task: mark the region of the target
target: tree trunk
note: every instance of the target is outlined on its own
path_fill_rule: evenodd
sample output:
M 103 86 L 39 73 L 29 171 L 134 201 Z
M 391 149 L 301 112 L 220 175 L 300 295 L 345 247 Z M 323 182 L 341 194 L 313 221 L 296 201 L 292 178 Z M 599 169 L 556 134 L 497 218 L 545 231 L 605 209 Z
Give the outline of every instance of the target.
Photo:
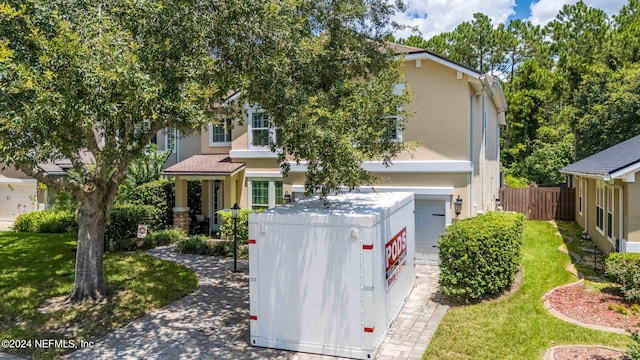
M 104 245 L 104 237 L 106 221 L 106 212 L 103 205 L 98 199 L 103 198 L 94 194 L 90 194 L 93 196 L 84 197 L 81 202 L 77 218 L 79 228 L 76 258 L 75 277 L 74 288 L 68 299 L 72 302 L 79 302 L 95 300 L 100 300 L 106 296 L 106 287 L 104 279 L 103 265 Z

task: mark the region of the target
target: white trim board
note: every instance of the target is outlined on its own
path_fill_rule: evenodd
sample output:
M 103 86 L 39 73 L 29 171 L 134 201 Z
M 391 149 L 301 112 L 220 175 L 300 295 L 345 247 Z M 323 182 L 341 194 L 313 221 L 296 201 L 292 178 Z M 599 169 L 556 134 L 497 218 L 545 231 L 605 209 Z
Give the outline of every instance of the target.
M 0 183 L 19 183 L 30 184 L 34 184 L 38 183 L 36 179 L 22 178 L 16 178 L 0 177 Z
M 376 173 L 471 173 L 473 170 L 473 162 L 467 161 L 450 160 L 452 161 L 394 161 L 391 166 L 387 167 L 381 162 L 364 162 L 362 165 L 365 170 Z M 307 168 L 306 162 L 300 162 L 300 164 L 291 164 L 290 173 L 296 173 L 305 172 Z
M 229 156 L 233 159 L 239 158 L 241 159 L 264 158 L 269 158 L 276 159 L 279 155 L 269 150 L 259 149 L 254 150 L 233 150 L 229 151 Z
M 444 200 L 453 195 L 454 191 L 454 187 L 418 187 L 386 186 L 363 186 L 358 189 L 362 192 L 370 192 L 374 191 L 381 192 L 413 192 L 416 199 L 440 199 Z M 305 185 L 292 185 L 292 192 L 301 193 L 305 192 Z M 348 191 L 348 187 L 343 187 L 341 191 Z

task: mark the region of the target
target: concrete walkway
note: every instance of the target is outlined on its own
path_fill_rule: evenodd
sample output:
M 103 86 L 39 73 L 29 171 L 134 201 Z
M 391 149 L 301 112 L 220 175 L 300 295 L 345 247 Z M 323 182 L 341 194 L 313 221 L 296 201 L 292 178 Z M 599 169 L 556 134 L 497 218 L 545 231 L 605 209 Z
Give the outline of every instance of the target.
M 195 271 L 199 278 L 199 287 L 197 291 L 169 305 L 150 313 L 103 338 L 97 340 L 94 347 L 79 350 L 65 357 L 67 359 L 253 359 L 284 359 L 299 360 L 336 359 L 332 357 L 254 347 L 250 346 L 249 320 L 248 265 L 246 261 L 239 261 L 240 273 L 232 273 L 233 259 L 173 253 L 171 246 L 148 251 L 151 255 L 185 265 Z M 442 303 L 437 284 L 438 270 L 436 266 L 418 265 L 417 285 L 391 329 L 377 356 L 378 360 L 420 359 L 448 307 Z

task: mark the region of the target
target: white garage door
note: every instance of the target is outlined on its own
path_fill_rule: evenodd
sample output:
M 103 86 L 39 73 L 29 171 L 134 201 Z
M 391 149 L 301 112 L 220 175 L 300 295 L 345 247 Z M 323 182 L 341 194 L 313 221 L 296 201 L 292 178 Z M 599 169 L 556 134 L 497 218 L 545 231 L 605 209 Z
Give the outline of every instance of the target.
M 415 238 L 416 246 L 416 261 L 420 263 L 434 264 L 438 264 L 439 260 L 437 245 L 440 235 L 444 233 L 446 224 L 445 205 L 445 201 L 431 200 L 427 200 L 415 199 L 415 220 L 416 234 Z
M 12 183 L 0 182 L 0 220 L 5 220 L 12 221 L 22 213 L 34 211 L 35 209 L 34 203 L 36 192 L 36 183 Z

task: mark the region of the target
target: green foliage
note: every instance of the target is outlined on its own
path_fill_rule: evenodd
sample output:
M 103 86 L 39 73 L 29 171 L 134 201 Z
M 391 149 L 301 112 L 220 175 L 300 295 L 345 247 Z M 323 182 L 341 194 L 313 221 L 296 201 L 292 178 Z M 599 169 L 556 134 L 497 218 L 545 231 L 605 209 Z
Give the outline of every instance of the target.
M 57 192 L 52 203 L 49 208 L 51 210 L 65 211 L 73 213 L 77 210 L 78 206 L 77 199 L 73 197 L 73 195 L 66 191 L 62 190 Z
M 573 150 L 573 136 L 569 135 L 560 141 L 552 143 L 538 143 L 532 154 L 525 158 L 523 162 L 515 165 L 511 170 L 512 174 L 517 177 L 523 178 L 540 185 L 552 185 L 564 183 L 565 181 L 564 175 L 560 174 L 559 170 L 570 164 L 574 161 Z
M 505 175 L 505 184 L 507 187 L 514 188 L 527 188 L 531 185 L 528 179 L 522 177 L 518 177 L 513 175 L 508 172 Z
M 614 282 L 621 285 L 621 289 L 626 300 L 638 303 L 640 302 L 640 254 L 632 253 L 611 253 L 606 261 L 606 273 L 612 280 Z
M 74 213 L 69 211 L 52 209 L 52 210 L 30 212 L 30 213 L 21 214 L 16 220 L 13 227 L 14 231 L 19 232 L 44 233 L 72 233 L 78 231 Z
M 637 329 L 630 331 L 630 336 L 634 343 L 628 346 L 627 350 L 625 354 L 628 360 L 640 360 L 640 324 L 636 325 Z
M 180 241 L 186 237 L 185 233 L 180 229 L 163 229 L 165 230 L 153 231 L 149 232 L 147 239 L 156 246 L 161 246 L 168 245 L 176 243 Z
M 496 294 L 510 285 L 513 281 L 521 259 L 521 248 L 524 219 L 523 214 L 496 212 L 492 212 L 459 221 L 448 227 L 438 243 L 441 265 L 440 284 L 445 295 L 457 301 L 466 303 L 480 301 L 483 297 Z
M 216 256 L 233 257 L 233 251 L 234 241 L 216 241 L 211 247 L 211 255 Z M 239 258 L 248 257 L 248 248 L 238 243 L 237 256 Z
M 188 237 L 177 243 L 175 250 L 182 253 L 202 255 L 211 255 L 211 248 L 208 244 L 209 237 L 203 235 L 194 235 Z
M 237 221 L 237 241 L 242 244 L 246 244 L 248 239 L 248 214 L 250 213 L 261 212 L 265 210 L 253 210 L 241 209 L 240 212 L 239 217 Z M 217 212 L 219 213 L 222 219 L 222 224 L 219 231 L 219 235 L 223 238 L 229 239 L 233 239 L 234 233 L 234 223 L 231 211 L 221 210 Z
M 105 230 L 105 250 L 112 252 L 136 250 L 138 248 L 136 244 L 138 225 L 143 224 L 148 225 L 148 231 L 159 230 L 164 228 L 164 214 L 159 210 L 152 206 L 144 205 L 117 205 L 113 209 Z
M 202 184 L 200 180 L 190 180 L 187 184 L 187 203 L 189 208 L 189 212 L 190 218 L 194 219 L 196 214 L 202 214 Z
M 150 144 L 145 150 L 142 156 L 134 160 L 134 162 L 128 167 L 128 174 L 122 186 L 129 189 L 134 189 L 141 185 L 161 179 L 164 164 L 171 154 L 169 150 L 168 151 L 158 152 L 155 144 Z
M 118 204 L 150 205 L 156 208 L 164 214 L 164 227 L 173 225 L 173 209 L 175 205 L 175 199 L 174 182 L 163 179 L 144 183 L 128 191 L 121 191 L 118 196 Z

